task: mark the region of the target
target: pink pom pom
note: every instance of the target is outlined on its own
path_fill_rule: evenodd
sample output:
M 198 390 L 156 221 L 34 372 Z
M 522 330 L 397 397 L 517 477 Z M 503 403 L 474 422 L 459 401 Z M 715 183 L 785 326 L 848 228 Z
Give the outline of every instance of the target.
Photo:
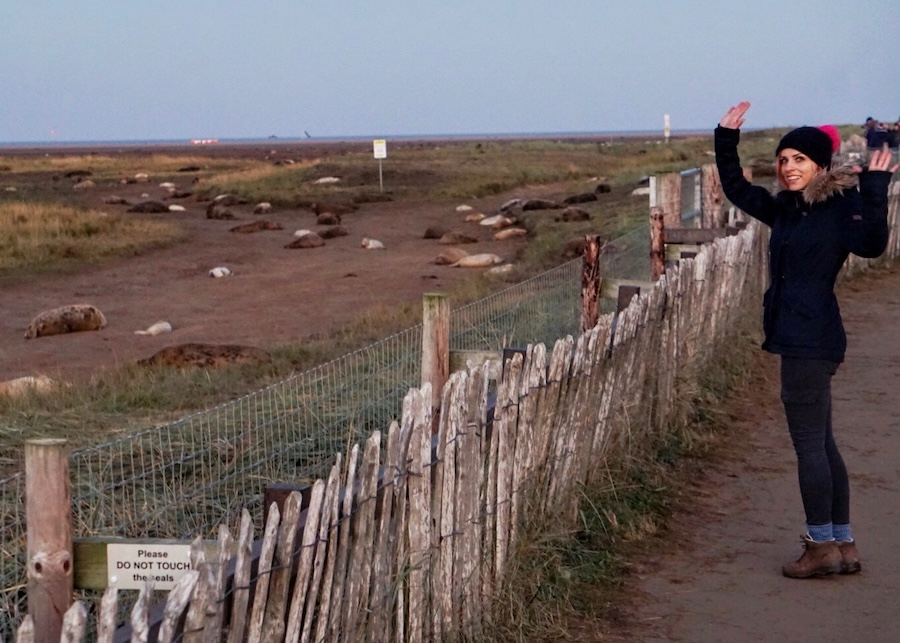
M 817 128 L 826 133 L 830 138 L 832 142 L 832 153 L 835 153 L 839 151 L 841 144 L 841 137 L 837 128 L 833 125 L 822 125 Z

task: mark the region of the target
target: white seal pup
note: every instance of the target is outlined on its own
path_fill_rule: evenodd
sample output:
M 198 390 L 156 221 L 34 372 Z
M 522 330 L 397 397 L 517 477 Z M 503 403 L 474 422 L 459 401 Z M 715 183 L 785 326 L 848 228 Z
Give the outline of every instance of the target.
M 172 332 L 172 327 L 170 323 L 166 321 L 158 321 L 144 330 L 139 330 L 135 331 L 135 334 L 140 335 L 156 336 L 165 333 Z
M 496 215 L 479 220 L 479 225 L 491 227 L 497 229 L 513 225 L 517 221 L 513 218 L 504 216 L 505 215 Z
M 231 276 L 233 273 L 229 268 L 222 266 L 218 267 L 215 267 L 208 272 L 209 276 L 215 278 L 219 278 Z
M 384 249 L 385 247 L 382 242 L 374 239 L 367 238 L 363 238 L 361 243 L 361 247 L 365 249 L 375 250 L 376 249 Z

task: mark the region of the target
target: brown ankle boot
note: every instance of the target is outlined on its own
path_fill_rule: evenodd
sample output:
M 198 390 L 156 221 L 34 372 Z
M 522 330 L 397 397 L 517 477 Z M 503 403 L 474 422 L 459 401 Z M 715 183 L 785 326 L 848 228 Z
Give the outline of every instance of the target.
M 815 542 L 807 534 L 801 537 L 805 550 L 803 554 L 798 560 L 785 564 L 782 569 L 784 576 L 791 578 L 806 578 L 826 575 L 840 572 L 842 568 L 842 557 L 837 541 Z
M 853 574 L 861 571 L 861 563 L 855 541 L 846 541 L 838 542 L 838 546 L 842 557 L 840 574 Z

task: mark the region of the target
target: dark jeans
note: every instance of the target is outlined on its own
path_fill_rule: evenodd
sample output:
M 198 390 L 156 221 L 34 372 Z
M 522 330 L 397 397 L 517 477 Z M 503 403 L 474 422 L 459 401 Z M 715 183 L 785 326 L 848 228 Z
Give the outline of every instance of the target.
M 849 483 L 845 465 L 833 438 L 831 406 L 831 380 L 838 367 L 837 363 L 826 360 L 781 357 L 781 395 L 790 434 L 797 457 L 800 491 L 808 525 L 849 524 Z

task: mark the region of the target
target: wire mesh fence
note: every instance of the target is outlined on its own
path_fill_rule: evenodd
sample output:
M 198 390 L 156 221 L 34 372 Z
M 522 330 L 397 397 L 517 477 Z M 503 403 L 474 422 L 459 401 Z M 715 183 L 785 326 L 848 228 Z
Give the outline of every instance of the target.
M 421 383 L 422 325 L 418 325 L 362 349 L 225 404 L 109 442 L 73 452 L 70 459 L 74 535 L 185 539 L 210 534 L 222 522 L 234 528 L 243 507 L 260 516 L 264 485 L 273 482 L 301 482 L 325 476 L 336 452 L 347 452 L 352 445 L 398 417 L 404 394 Z M 492 350 L 535 343 L 552 344 L 557 338 L 580 333 L 581 259 L 577 259 L 483 299 L 451 311 L 451 350 Z M 0 638 L 13 640 L 15 624 L 26 610 L 26 580 L 25 487 L 24 472 L 0 481 Z M 649 238 L 644 228 L 608 243 L 601 257 L 602 275 L 617 278 L 648 279 Z

